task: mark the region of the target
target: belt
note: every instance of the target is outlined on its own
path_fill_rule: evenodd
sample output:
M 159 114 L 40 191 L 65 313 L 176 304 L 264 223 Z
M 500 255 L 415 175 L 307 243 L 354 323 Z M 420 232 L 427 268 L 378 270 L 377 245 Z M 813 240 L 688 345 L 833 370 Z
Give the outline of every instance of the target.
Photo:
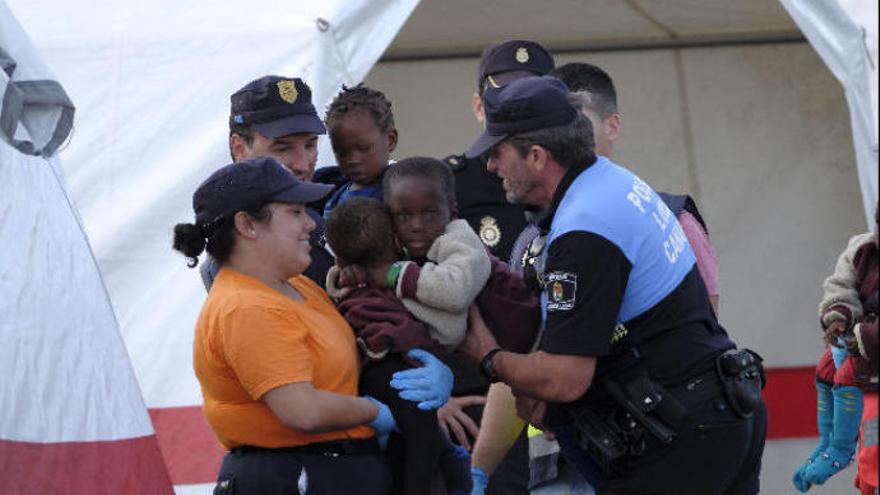
M 671 394 L 684 402 L 717 396 L 723 396 L 724 390 L 716 370 L 713 368 L 687 379 L 678 384 L 666 387 Z
M 378 444 L 375 438 L 370 438 L 366 439 L 347 439 L 313 443 L 297 446 L 290 447 L 270 448 L 251 446 L 241 446 L 231 449 L 232 454 L 238 456 L 254 453 L 278 453 L 314 455 L 320 455 L 330 457 L 334 457 L 358 455 L 376 454 L 380 452 Z

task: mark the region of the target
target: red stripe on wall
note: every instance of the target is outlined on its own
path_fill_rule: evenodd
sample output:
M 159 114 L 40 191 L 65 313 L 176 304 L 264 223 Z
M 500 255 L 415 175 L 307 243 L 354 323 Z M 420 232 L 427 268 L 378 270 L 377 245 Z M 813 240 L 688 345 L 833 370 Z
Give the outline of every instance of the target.
M 156 437 L 152 436 L 113 441 L 48 443 L 20 442 L 0 439 L 0 495 L 38 494 L 88 495 L 99 493 L 160 495 L 173 495 L 173 488 L 163 463 Z
M 200 406 L 188 407 L 151 409 L 150 413 L 168 469 L 172 482 L 176 484 L 209 483 L 215 481 L 223 454 L 223 450 L 205 420 Z M 764 391 L 764 396 L 769 412 L 768 439 L 816 437 L 816 397 L 813 378 L 814 367 L 793 368 L 776 368 L 767 370 L 768 383 Z
M 767 383 L 763 395 L 768 408 L 768 439 L 778 439 L 812 437 L 818 436 L 816 424 L 817 413 L 816 392 L 814 383 L 815 367 L 797 367 L 795 368 L 775 368 L 767 370 Z

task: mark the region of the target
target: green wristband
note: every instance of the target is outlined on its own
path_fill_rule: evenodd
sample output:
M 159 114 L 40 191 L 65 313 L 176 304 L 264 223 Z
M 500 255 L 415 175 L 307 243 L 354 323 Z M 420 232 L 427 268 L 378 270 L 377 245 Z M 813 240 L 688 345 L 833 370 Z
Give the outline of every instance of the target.
M 389 288 L 396 289 L 398 279 L 402 270 L 403 264 L 402 262 L 396 262 L 391 265 L 388 271 L 386 277 L 386 282 Z

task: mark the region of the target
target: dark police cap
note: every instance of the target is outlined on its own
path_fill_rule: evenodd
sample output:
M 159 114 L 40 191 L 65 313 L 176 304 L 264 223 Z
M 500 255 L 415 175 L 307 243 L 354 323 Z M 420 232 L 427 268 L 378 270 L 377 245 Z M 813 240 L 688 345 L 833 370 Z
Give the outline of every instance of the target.
M 311 100 L 311 88 L 299 78 L 288 78 L 276 76 L 265 76 L 249 83 L 231 96 L 231 113 L 229 121 L 230 128 L 237 125 L 252 125 L 261 134 L 269 138 L 274 138 L 299 133 L 326 134 L 326 128 L 319 117 Z
M 490 46 L 483 51 L 479 66 L 479 78 L 480 82 L 486 81 L 488 76 L 494 76 L 488 81 L 487 87 L 501 87 L 514 79 L 528 75 L 544 75 L 554 68 L 554 62 L 552 56 L 542 46 L 535 42 L 527 40 L 509 40 Z
M 198 187 L 193 196 L 193 208 L 197 225 L 207 238 L 222 221 L 240 211 L 256 209 L 270 202 L 295 203 L 309 203 L 320 199 L 329 194 L 333 186 L 298 181 L 294 174 L 271 157 L 259 157 L 226 165 L 215 172 Z
M 486 117 L 486 127 L 483 132 L 465 153 L 467 157 L 480 156 L 511 135 L 568 124 L 574 121 L 578 112 L 568 101 L 569 90 L 563 82 L 551 76 L 520 78 L 499 89 L 489 88 L 484 96 L 484 109 Z

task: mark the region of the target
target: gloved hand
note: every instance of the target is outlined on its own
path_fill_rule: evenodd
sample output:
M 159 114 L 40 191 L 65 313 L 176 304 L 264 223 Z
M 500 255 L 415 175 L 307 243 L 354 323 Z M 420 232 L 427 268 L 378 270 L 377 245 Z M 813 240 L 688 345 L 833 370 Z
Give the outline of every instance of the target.
M 471 495 L 484 495 L 484 492 L 487 487 L 489 479 L 488 474 L 482 469 L 473 465 L 471 469 L 472 482 L 473 486 L 472 487 Z
M 385 450 L 389 436 L 392 431 L 398 431 L 396 422 L 390 410 L 387 405 L 370 396 L 364 396 L 364 398 L 374 403 L 378 408 L 378 415 L 367 425 L 373 428 L 376 433 L 377 440 L 381 449 Z
M 400 390 L 399 395 L 403 399 L 418 403 L 418 408 L 422 410 L 437 409 L 446 403 L 449 398 L 453 384 L 453 375 L 451 369 L 430 353 L 421 349 L 413 349 L 406 354 L 409 358 L 420 361 L 423 366 L 394 373 L 390 385 L 394 388 Z

